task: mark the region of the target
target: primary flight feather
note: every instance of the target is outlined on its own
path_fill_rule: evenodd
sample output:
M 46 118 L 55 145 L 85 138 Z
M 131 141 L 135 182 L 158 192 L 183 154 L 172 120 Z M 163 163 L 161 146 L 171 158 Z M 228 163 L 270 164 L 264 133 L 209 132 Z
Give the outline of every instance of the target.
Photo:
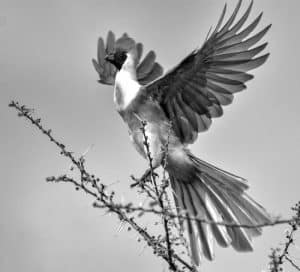
M 253 5 L 253 1 L 240 18 L 236 19 L 241 6 L 240 0 L 229 19 L 223 24 L 226 8 L 226 4 L 215 28 L 200 48 L 193 51 L 176 66 L 163 75 L 162 67 L 155 61 L 156 55 L 152 50 L 141 60 L 143 46 L 125 34 L 116 41 L 113 33 L 109 31 L 106 46 L 100 37 L 98 44 L 98 61 L 93 60 L 94 67 L 100 75 L 100 83 L 114 85 L 114 100 L 117 110 L 128 126 L 131 140 L 140 154 L 146 158 L 146 151 L 143 143 L 144 138 L 140 129 L 142 121 L 146 121 L 146 134 L 148 138 L 154 167 L 161 166 L 164 158 L 164 147 L 168 143 L 167 170 L 169 175 L 176 205 L 178 210 L 187 210 L 189 215 L 196 216 L 212 221 L 252 225 L 270 222 L 271 218 L 267 212 L 245 192 L 248 188 L 246 180 L 216 167 L 194 156 L 187 146 L 196 141 L 198 133 L 207 130 L 210 126 L 213 118 L 223 116 L 223 106 L 232 103 L 235 93 L 246 89 L 245 83 L 253 78 L 249 71 L 262 65 L 270 54 L 261 54 L 266 47 L 267 43 L 258 44 L 270 28 L 270 25 L 250 36 L 260 21 L 262 14 L 245 26 Z M 222 247 L 231 246 L 238 251 L 252 251 L 251 238 L 261 234 L 261 228 L 240 228 L 206 224 L 186 219 L 184 224 L 189 236 L 191 255 L 194 263 L 198 266 L 203 255 L 211 261 L 214 256 L 214 240 Z

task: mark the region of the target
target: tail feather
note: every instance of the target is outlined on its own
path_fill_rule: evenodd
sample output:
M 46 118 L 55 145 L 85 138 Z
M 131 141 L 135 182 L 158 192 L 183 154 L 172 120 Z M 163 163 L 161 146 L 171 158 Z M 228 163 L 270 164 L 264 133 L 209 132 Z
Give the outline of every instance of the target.
M 196 227 L 196 233 L 198 230 L 198 233 L 203 254 L 207 259 L 212 260 L 214 256 L 213 242 L 214 242 L 210 225 L 196 221 L 193 222 Z M 193 212 L 195 218 L 198 214 L 197 208 L 199 207 L 196 202 L 197 198 L 197 197 L 190 192 L 194 192 L 190 185 L 185 186 L 181 185 L 182 189 L 187 197 L 187 201 Z M 208 215 L 204 208 L 203 213 L 206 220 L 208 216 Z
M 235 214 L 233 205 L 227 197 L 225 192 L 220 192 L 218 188 L 209 183 L 209 179 L 206 183 L 206 180 L 202 178 L 201 180 L 204 184 L 207 190 L 211 195 L 214 199 L 214 203 L 218 209 L 220 214 L 224 218 L 222 221 L 235 224 L 241 224 L 239 217 L 238 219 L 239 214 Z M 235 250 L 240 251 L 252 251 L 251 240 L 246 231 L 246 229 L 242 228 L 231 227 L 227 227 L 228 233 L 231 239 L 231 244 Z
M 271 222 L 272 222 L 271 218 L 268 212 L 259 204 L 254 200 L 247 194 L 245 192 L 244 196 L 244 200 L 246 200 L 248 204 L 249 210 L 249 214 L 250 212 L 252 217 L 253 215 L 253 218 L 256 218 L 257 223 L 266 222 L 270 223 Z
M 197 165 L 201 173 L 205 173 L 217 180 L 218 180 L 219 184 L 225 187 L 238 192 L 246 190 L 249 188 L 247 180 L 243 178 L 223 170 L 198 158 L 193 155 L 192 153 L 188 152 L 187 153 L 187 154 L 191 160 L 193 162 Z
M 202 189 L 204 188 L 197 188 L 201 186 L 201 184 L 200 183 L 198 184 L 189 184 L 192 188 L 192 194 L 197 195 L 193 198 L 197 204 L 196 206 L 199 207 L 203 207 L 204 211 L 199 210 L 197 214 L 199 216 L 203 218 L 204 217 L 200 215 L 206 214 L 208 219 L 208 220 L 216 222 L 221 222 L 223 219 L 214 204 L 210 196 L 206 194 L 206 196 L 202 194 L 206 191 Z M 220 246 L 225 247 L 226 247 L 231 243 L 231 239 L 226 230 L 226 227 L 221 225 L 210 225 L 213 234 L 216 239 L 216 240 Z
M 231 221 L 226 221 L 230 223 L 250 225 L 258 224 L 258 221 L 254 218 L 255 213 L 252 213 L 252 217 L 249 211 L 250 211 L 251 205 L 247 206 L 248 202 L 247 204 L 243 199 L 243 195 L 246 193 L 242 193 L 241 195 L 237 195 L 234 193 L 223 191 L 222 191 L 212 183 L 211 186 L 216 193 L 217 194 L 221 196 L 224 203 L 227 207 L 230 207 L 230 209 L 233 214 L 237 219 L 232 218 Z M 252 236 L 257 236 L 261 234 L 261 232 L 259 228 L 244 228 L 244 231 L 249 234 L 250 238 Z M 207 177 L 208 181 L 211 178 Z
M 196 236 L 196 233 L 193 227 L 193 225 L 190 219 L 186 219 L 188 220 L 182 221 L 180 219 L 181 228 L 186 228 L 187 230 L 188 235 L 190 243 L 190 247 L 192 259 L 197 266 L 200 264 L 201 259 L 201 255 L 199 251 L 201 251 L 198 244 L 198 240 Z M 176 182 L 176 181 L 171 175 L 170 177 L 171 183 L 174 193 L 174 199 L 176 207 L 178 211 L 178 212 L 182 210 L 189 211 L 188 207 L 185 202 L 187 200 L 186 196 L 185 196 L 180 183 Z
M 222 170 L 195 157 L 189 151 L 185 151 L 189 162 L 189 166 L 182 167 L 182 172 L 178 175 L 178 169 L 172 168 L 172 161 L 168 170 L 174 195 L 174 199 L 178 212 L 185 209 L 190 217 L 182 224 L 187 230 L 190 242 L 191 257 L 196 265 L 200 264 L 202 254 L 211 261 L 214 257 L 214 240 L 222 247 L 228 247 L 230 244 L 235 250 L 244 252 L 253 250 L 250 238 L 261 235 L 262 231 L 260 227 L 248 228 L 243 228 L 231 226 L 218 225 L 192 220 L 191 217 L 197 217 L 208 221 L 221 222 L 226 222 L 238 225 L 255 225 L 272 221 L 265 209 L 252 199 L 245 192 L 248 187 L 246 180 L 242 178 Z
M 234 201 L 233 200 L 230 204 L 234 213 L 237 217 L 239 219 L 239 223 L 242 224 L 250 226 L 252 225 L 256 225 L 258 222 L 252 217 L 249 214 L 246 209 L 242 209 L 244 208 L 240 206 Z M 247 233 L 250 238 L 258 236 L 262 234 L 262 232 L 261 228 L 245 228 L 245 232 Z

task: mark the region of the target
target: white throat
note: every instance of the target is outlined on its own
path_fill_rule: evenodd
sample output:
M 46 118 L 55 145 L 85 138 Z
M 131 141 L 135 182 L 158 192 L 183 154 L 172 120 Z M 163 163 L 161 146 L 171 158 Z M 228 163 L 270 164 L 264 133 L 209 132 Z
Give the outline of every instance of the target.
M 132 102 L 137 95 L 139 91 L 141 86 L 138 82 L 136 78 L 136 69 L 135 67 L 133 58 L 129 54 L 128 56 L 120 71 L 117 72 L 115 80 L 114 97 L 114 101 L 116 105 L 118 111 L 121 111 L 126 109 L 128 105 Z

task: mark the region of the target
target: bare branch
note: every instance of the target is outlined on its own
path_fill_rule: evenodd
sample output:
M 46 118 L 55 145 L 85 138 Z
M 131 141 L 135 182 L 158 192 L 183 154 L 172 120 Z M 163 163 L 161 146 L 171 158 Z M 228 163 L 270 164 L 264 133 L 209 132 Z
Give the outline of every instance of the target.
M 164 210 L 164 204 L 162 196 L 163 193 L 166 188 L 163 189 L 162 192 L 159 192 L 156 180 L 156 177 L 152 163 L 153 159 L 151 156 L 150 149 L 150 145 L 148 141 L 148 138 L 146 134 L 146 130 L 147 122 L 142 120 L 141 123 L 141 129 L 144 139 L 144 145 L 146 149 L 146 152 L 149 164 L 152 180 L 155 190 L 156 195 L 161 209 Z M 168 263 L 171 270 L 175 270 L 175 265 L 173 261 L 172 255 L 172 250 L 171 246 L 169 230 L 168 225 L 168 219 L 165 217 L 163 217 L 163 221 L 166 238 L 166 241 L 168 253 Z M 166 161 L 165 164 L 166 166 Z
M 296 270 L 300 271 L 300 267 L 294 263 L 295 262 L 286 255 L 285 258 Z
M 105 191 L 105 185 L 99 182 L 100 179 L 87 172 L 84 165 L 84 159 L 82 156 L 76 159 L 72 152 L 66 149 L 65 145 L 61 143 L 52 136 L 52 131 L 49 129 L 45 129 L 41 124 L 41 118 L 35 119 L 31 114 L 32 110 L 23 105 L 21 106 L 18 102 L 12 101 L 8 106 L 16 109 L 19 117 L 23 117 L 29 121 L 46 136 L 52 142 L 60 149 L 60 154 L 68 158 L 80 172 L 80 182 L 78 182 L 74 179 L 66 175 L 62 175 L 58 177 L 51 176 L 46 179 L 49 182 L 66 182 L 74 184 L 77 190 L 81 189 L 86 193 L 95 198 L 117 215 L 121 221 L 128 223 L 131 227 L 139 233 L 139 234 L 153 250 L 155 254 L 161 257 L 169 263 L 169 251 L 162 243 L 157 241 L 154 236 L 149 234 L 145 229 L 137 224 L 133 217 L 128 217 L 124 211 L 115 207 L 111 207 L 109 203 L 113 203 L 114 192 L 107 194 Z M 179 256 L 176 253 L 171 256 L 179 263 L 190 271 L 194 271 L 193 266 L 189 264 Z M 179 272 L 182 271 L 173 261 L 170 270 Z M 91 188 L 88 187 L 89 184 Z
M 286 241 L 284 245 L 284 247 L 281 253 L 280 254 L 281 249 L 280 248 L 272 249 L 272 252 L 270 256 L 269 256 L 271 260 L 270 263 L 270 271 L 272 272 L 276 272 L 283 271 L 282 264 L 283 266 L 284 260 L 288 260 L 289 263 L 295 268 L 300 271 L 299 266 L 296 265 L 288 256 L 290 247 L 294 244 L 294 235 L 295 233 L 298 229 L 300 225 L 300 202 L 298 202 L 292 209 L 296 214 L 293 218 L 293 220 L 288 224 L 291 226 L 291 230 L 287 231 L 286 237 Z
M 129 202 L 129 204 L 112 204 L 119 209 L 124 210 L 127 212 L 139 212 L 150 213 L 160 215 L 169 218 L 173 218 L 182 219 L 184 220 L 189 219 L 193 221 L 197 221 L 203 223 L 213 225 L 220 225 L 235 228 L 244 228 L 248 229 L 255 228 L 268 227 L 278 225 L 286 224 L 290 224 L 296 220 L 294 218 L 288 219 L 276 219 L 270 222 L 266 222 L 264 223 L 251 225 L 245 224 L 238 224 L 229 222 L 221 221 L 220 222 L 204 219 L 199 216 L 194 216 L 186 215 L 186 213 L 183 209 L 182 213 L 176 214 L 178 213 L 173 213 L 167 210 L 159 210 L 152 208 L 136 207 L 132 206 Z M 97 203 L 95 203 L 95 207 L 101 208 L 105 208 L 105 206 Z
M 238 224 L 231 222 L 217 222 L 201 218 L 200 216 L 192 216 L 187 214 L 187 211 L 173 212 L 166 190 L 169 186 L 169 182 L 165 175 L 165 170 L 167 166 L 168 142 L 164 150 L 163 173 L 162 185 L 158 186 L 157 181 L 157 176 L 152 163 L 153 159 L 150 152 L 150 147 L 146 133 L 146 122 L 141 120 L 142 125 L 141 130 L 144 137 L 144 144 L 150 168 L 149 171 L 152 183 L 139 179 L 132 178 L 135 182 L 132 187 L 136 186 L 152 200 L 149 204 L 149 208 L 141 207 L 135 207 L 132 203 L 122 204 L 115 203 L 115 191 L 107 191 L 107 186 L 99 181 L 101 180 L 86 170 L 84 155 L 77 157 L 62 143 L 53 136 L 51 129 L 46 129 L 42 126 L 40 118 L 33 118 L 33 110 L 17 102 L 13 101 L 8 105 L 17 110 L 19 117 L 23 117 L 27 120 L 41 132 L 53 143 L 59 148 L 60 154 L 69 159 L 72 163 L 72 170 L 78 171 L 78 179 L 72 177 L 65 174 L 57 177 L 53 176 L 47 178 L 47 182 L 66 182 L 74 185 L 77 190 L 81 190 L 95 199 L 93 207 L 105 209 L 116 214 L 121 221 L 129 224 L 128 230 L 134 229 L 153 251 L 155 255 L 159 256 L 167 262 L 171 271 L 177 272 L 190 271 L 195 271 L 194 266 L 190 264 L 177 253 L 174 249 L 177 244 L 178 239 L 184 236 L 174 237 L 170 229 L 172 227 L 178 228 L 175 222 L 175 218 L 181 221 L 187 219 L 213 225 L 221 225 L 233 228 L 258 228 L 272 226 L 282 224 L 289 224 L 291 227 L 286 236 L 286 241 L 283 249 L 277 248 L 272 250 L 270 257 L 270 271 L 275 272 L 282 271 L 283 262 L 286 261 L 292 265 L 296 270 L 300 271 L 299 267 L 292 259 L 289 254 L 289 250 L 294 243 L 294 234 L 300 226 L 300 202 L 292 208 L 296 215 L 289 219 L 283 219 L 277 218 L 270 222 L 253 225 L 242 224 Z M 134 212 L 153 214 L 162 218 L 165 236 L 160 235 L 156 236 L 150 234 L 146 228 L 137 223 L 136 218 L 133 214 Z M 185 244 L 181 241 L 180 246 Z

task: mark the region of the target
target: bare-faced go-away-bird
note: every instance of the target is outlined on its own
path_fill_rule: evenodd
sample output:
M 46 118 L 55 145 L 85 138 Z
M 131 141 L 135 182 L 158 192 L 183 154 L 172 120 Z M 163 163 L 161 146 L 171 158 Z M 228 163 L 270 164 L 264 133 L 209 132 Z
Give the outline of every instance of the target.
M 190 216 L 198 216 L 209 221 L 254 225 L 271 222 L 271 218 L 264 208 L 251 198 L 246 192 L 248 185 L 245 179 L 225 171 L 194 156 L 187 146 L 195 142 L 199 132 L 207 131 L 214 119 L 223 115 L 223 106 L 231 104 L 235 93 L 246 89 L 245 83 L 254 77 L 247 72 L 262 65 L 270 54 L 262 54 L 268 43 L 258 44 L 270 28 L 271 24 L 255 34 L 251 34 L 261 20 L 262 12 L 249 24 L 244 25 L 252 9 L 253 1 L 242 15 L 237 18 L 242 1 L 240 0 L 229 19 L 223 24 L 226 8 L 226 4 L 214 30 L 210 32 L 202 46 L 193 51 L 171 70 L 163 74 L 163 69 L 155 60 L 155 54 L 152 50 L 142 59 L 143 44 L 136 42 L 126 34 L 117 39 L 113 33 L 109 31 L 106 44 L 101 37 L 98 42 L 98 60 L 93 60 L 93 64 L 100 77 L 99 83 L 114 85 L 114 102 L 117 110 L 128 127 L 131 140 L 136 149 L 143 157 L 147 158 L 144 142 L 144 136 L 141 130 L 141 120 L 146 121 L 145 132 L 148 139 L 153 168 L 159 167 L 163 162 L 165 146 L 168 144 L 166 169 L 168 173 L 175 203 L 178 210 L 186 210 Z M 214 242 L 223 247 L 232 246 L 235 250 L 243 252 L 252 250 L 251 238 L 260 235 L 262 231 L 260 227 L 245 228 L 205 223 L 187 219 L 184 225 L 189 237 L 190 252 L 194 263 L 198 266 L 203 256 L 212 261 L 214 254 Z

